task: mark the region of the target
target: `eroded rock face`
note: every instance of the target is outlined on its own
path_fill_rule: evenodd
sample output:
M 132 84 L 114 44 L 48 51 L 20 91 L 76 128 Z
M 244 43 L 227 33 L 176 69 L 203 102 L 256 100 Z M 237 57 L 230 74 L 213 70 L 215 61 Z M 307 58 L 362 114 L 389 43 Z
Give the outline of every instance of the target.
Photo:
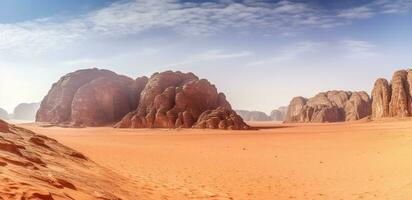
M 46 122 L 54 124 L 69 124 L 77 126 L 99 126 L 118 122 L 125 114 L 135 109 L 138 102 L 140 93 L 146 83 L 147 79 L 143 78 L 134 80 L 107 70 L 93 69 L 81 70 L 65 75 L 56 83 L 52 87 L 48 94 L 43 100 L 37 113 L 36 122 Z
M 167 71 L 152 75 L 140 96 L 140 100 L 136 110 L 126 115 L 115 127 L 122 128 L 190 128 L 194 127 L 217 128 L 216 126 L 204 126 L 198 124 L 203 124 L 203 120 L 209 120 L 209 116 L 216 114 L 220 117 L 210 117 L 210 120 L 218 120 L 217 125 L 222 121 L 226 121 L 229 125 L 220 127 L 236 129 L 243 129 L 247 127 L 238 115 L 233 112 L 223 93 L 218 93 L 216 87 L 204 79 L 200 79 L 192 73 L 187 73 Z M 210 114 L 207 115 L 203 114 L 206 112 Z
M 309 99 L 301 97 L 295 97 L 291 102 L 288 108 L 288 112 L 286 122 L 336 122 L 358 120 L 366 117 L 371 114 L 371 102 L 367 93 L 365 92 L 330 91 L 321 93 Z
M 303 110 L 308 100 L 306 98 L 302 97 L 294 97 L 291 101 L 288 107 L 288 110 L 287 114 L 286 121 L 291 122 L 303 121 Z
M 372 91 L 372 118 L 376 118 L 389 117 L 389 106 L 391 99 L 391 89 L 389 84 L 387 80 L 382 78 L 379 78 L 375 83 L 374 87 Z
M 131 195 L 121 188 L 122 184 L 128 182 L 119 176 L 97 165 L 80 153 L 62 145 L 55 140 L 35 133 L 31 131 L 8 124 L 0 119 L 0 165 L 1 169 L 0 180 L 0 199 L 16 200 L 25 199 L 133 199 L 137 199 L 137 196 Z
M 20 103 L 14 110 L 13 115 L 13 119 L 22 120 L 27 120 L 34 121 L 36 116 L 36 114 L 40 106 L 40 103 Z
M 127 113 L 135 109 L 142 87 L 136 88 L 133 80 L 122 76 L 114 78 L 108 78 L 104 77 L 98 78 L 82 86 L 76 93 L 72 102 L 72 107 L 71 122 L 76 126 L 80 126 L 84 125 L 89 126 L 100 126 L 120 121 Z
M 272 120 L 268 115 L 263 112 L 257 111 L 256 111 L 238 110 L 236 110 L 236 113 L 241 116 L 243 120 L 248 121 L 270 121 Z
M 410 116 L 410 107 L 409 103 L 411 98 L 409 82 L 408 75 L 409 74 L 407 70 L 402 70 L 395 72 L 395 73 L 392 78 L 391 86 L 392 96 L 391 94 L 391 99 L 389 107 L 389 112 L 391 117 L 406 117 Z
M 279 108 L 272 111 L 271 110 L 270 118 L 275 121 L 284 121 L 286 118 L 288 110 L 288 107 L 284 106 L 285 107 L 279 107 Z
M 412 116 L 412 77 L 412 70 L 399 70 L 394 73 L 390 85 L 387 80 L 382 78 L 378 79 L 375 83 L 372 93 L 372 118 L 395 117 L 400 118 Z

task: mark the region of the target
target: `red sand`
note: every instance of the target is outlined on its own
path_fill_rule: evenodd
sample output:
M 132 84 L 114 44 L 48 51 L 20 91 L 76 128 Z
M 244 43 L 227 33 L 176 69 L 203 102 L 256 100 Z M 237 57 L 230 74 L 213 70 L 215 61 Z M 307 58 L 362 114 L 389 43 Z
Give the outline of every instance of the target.
M 56 139 L 62 143 L 79 151 L 98 163 L 130 179 L 131 183 L 139 185 L 137 191 L 143 199 L 260 199 L 264 200 L 303 199 L 329 199 L 334 200 L 345 199 L 378 199 L 403 200 L 412 198 L 412 120 L 393 121 L 332 124 L 317 124 L 291 125 L 287 127 L 267 128 L 255 131 L 178 130 L 145 129 L 141 130 L 102 128 L 73 129 L 69 128 L 44 128 L 33 125 L 23 125 L 24 127 Z

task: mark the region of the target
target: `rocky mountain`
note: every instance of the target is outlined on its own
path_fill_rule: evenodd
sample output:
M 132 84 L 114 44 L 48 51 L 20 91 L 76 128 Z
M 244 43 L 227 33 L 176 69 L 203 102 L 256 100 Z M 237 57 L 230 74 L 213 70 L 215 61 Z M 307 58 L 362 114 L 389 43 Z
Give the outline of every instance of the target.
M 322 92 L 311 98 L 307 99 L 303 97 L 297 97 L 293 98 L 289 105 L 286 120 L 286 122 L 337 122 L 358 120 L 367 117 L 371 114 L 371 101 L 368 94 L 365 92 L 334 91 L 333 91 L 326 92 Z
M 147 84 L 141 93 L 139 102 L 136 110 L 126 115 L 115 127 L 122 128 L 199 128 L 222 129 L 248 129 L 248 126 L 243 122 L 242 118 L 233 111 L 224 94 L 218 92 L 215 86 L 205 79 L 200 79 L 192 73 L 187 73 L 167 71 L 160 73 L 156 73 L 150 77 Z
M 270 118 L 275 121 L 284 121 L 286 119 L 288 107 L 286 106 L 282 106 L 284 107 L 279 107 L 279 108 L 272 111 L 271 110 Z
M 54 124 L 69 124 L 73 126 L 99 126 L 116 123 L 126 114 L 136 108 L 140 92 L 146 84 L 147 78 L 142 78 L 135 80 L 115 73 L 107 70 L 93 69 L 81 70 L 65 75 L 56 83 L 52 87 L 48 94 L 43 100 L 37 113 L 36 122 L 46 122 Z
M 101 126 L 117 123 L 114 127 L 123 128 L 204 128 L 237 129 L 247 129 L 248 127 L 238 115 L 232 110 L 223 93 L 218 93 L 216 87 L 204 79 L 200 79 L 191 73 L 174 72 L 170 71 L 154 74 L 150 78 L 142 77 L 135 80 L 107 70 L 93 69 L 86 69 L 67 74 L 54 84 L 48 94 L 43 100 L 36 117 L 36 122 L 44 122 L 61 125 L 80 126 Z
M 245 121 L 270 121 L 272 120 L 266 113 L 258 111 L 254 111 L 240 110 L 235 110 L 237 114 L 241 116 Z
M 36 116 L 36 114 L 40 106 L 40 103 L 22 103 L 15 107 L 12 117 L 13 119 L 22 120 L 27 120 L 34 121 Z
M 1 108 L 0 109 L 0 119 L 4 120 L 8 120 L 9 119 L 9 115 L 7 111 Z
M 401 118 L 406 117 L 412 117 L 412 71 L 410 68 L 409 70 L 400 70 L 395 72 L 390 83 L 385 79 L 381 78 L 376 81 L 374 87 L 372 91 L 372 118 L 395 117 Z
M 55 140 L 35 133 L 31 131 L 8 124 L 0 119 L 0 164 L 1 168 L 0 187 L 0 199 L 16 200 L 19 199 L 42 199 L 46 200 L 59 199 L 65 199 L 69 200 L 76 199 L 138 199 L 138 197 L 130 195 L 127 190 L 133 191 L 131 188 L 122 188 L 127 181 L 123 178 L 99 166 L 80 153 L 62 145 Z

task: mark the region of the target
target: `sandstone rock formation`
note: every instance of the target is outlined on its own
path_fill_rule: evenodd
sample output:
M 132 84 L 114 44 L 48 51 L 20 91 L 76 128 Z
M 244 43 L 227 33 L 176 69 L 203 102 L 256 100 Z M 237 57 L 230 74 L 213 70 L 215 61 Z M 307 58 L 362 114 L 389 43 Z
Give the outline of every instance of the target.
M 21 120 L 27 120 L 34 121 L 36 116 L 36 114 L 40 106 L 40 104 L 38 103 L 22 103 L 15 107 L 12 118 L 14 119 Z
M 270 118 L 275 121 L 284 121 L 286 119 L 288 107 L 284 106 L 283 107 L 279 107 L 279 108 L 272 111 L 271 110 Z
M 241 116 L 243 120 L 248 121 L 270 121 L 272 120 L 268 115 L 263 112 L 257 111 L 256 111 L 238 110 L 236 110 L 236 113 Z
M 372 118 L 395 117 L 401 118 L 406 117 L 412 117 L 412 70 L 400 70 L 395 72 L 393 76 L 390 85 L 386 79 L 381 78 L 376 81 L 372 93 Z
M 7 111 L 1 108 L 0 109 L 0 119 L 4 120 L 8 120 L 9 119 L 9 115 Z
M 231 129 L 247 129 L 248 127 L 238 115 L 232 110 L 223 93 L 218 93 L 216 87 L 204 79 L 200 79 L 192 73 L 187 73 L 168 71 L 152 75 L 140 96 L 140 100 L 136 110 L 126 115 L 115 127 L 122 128 L 208 128 Z
M 367 92 L 358 92 L 336 91 L 329 91 L 327 92 L 320 93 L 309 99 L 301 97 L 295 97 L 291 102 L 288 108 L 288 112 L 286 122 L 337 122 L 358 120 L 367 117 L 371 114 L 371 102 Z
M 238 115 L 233 112 L 223 93 L 218 93 L 216 87 L 204 79 L 200 79 L 191 73 L 185 73 L 168 71 L 154 74 L 150 79 L 143 77 L 134 80 L 107 70 L 91 69 L 86 69 L 67 74 L 54 84 L 48 94 L 43 100 L 36 117 L 36 122 L 46 122 L 59 125 L 68 125 L 77 127 L 86 126 L 100 126 L 118 123 L 114 127 L 123 128 L 183 128 L 202 127 L 203 121 L 198 121 L 203 113 L 209 113 L 201 119 L 211 121 L 219 119 L 217 127 L 221 129 L 247 129 L 248 127 Z M 211 125 L 205 127 L 216 127 Z
M 381 78 L 376 81 L 371 95 L 372 101 L 372 118 L 390 117 L 389 116 L 389 105 L 391 98 L 391 89 L 389 84 L 387 80 Z
M 141 78 L 134 80 L 107 70 L 93 69 L 87 69 L 70 73 L 64 76 L 56 83 L 52 87 L 48 94 L 43 100 L 36 117 L 36 122 L 46 122 L 54 124 L 70 124 L 76 126 L 98 126 L 116 123 L 127 113 L 135 109 L 138 102 L 139 94 L 147 82 L 147 78 Z
M 138 199 L 137 196 L 128 194 L 126 190 L 121 188 L 127 181 L 123 178 L 97 165 L 80 153 L 62 145 L 55 140 L 41 135 L 36 134 L 31 131 L 8 124 L 0 119 L 0 165 L 1 169 L 0 180 L 0 199 L 14 200 L 27 199 L 40 199 L 44 200 L 61 199 L 106 199 L 110 200 L 125 199 Z

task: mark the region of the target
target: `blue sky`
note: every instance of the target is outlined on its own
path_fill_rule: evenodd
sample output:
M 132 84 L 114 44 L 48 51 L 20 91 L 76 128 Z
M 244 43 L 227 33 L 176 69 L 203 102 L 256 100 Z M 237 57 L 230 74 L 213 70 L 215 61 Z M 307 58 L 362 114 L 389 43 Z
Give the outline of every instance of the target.
M 412 25 L 412 0 L 346 0 L 336 1 L 324 0 L 272 1 L 244 0 L 240 1 L 224 0 L 214 1 L 144 0 L 70 0 L 65 1 L 45 0 L 5 0 L 0 2 L 0 87 L 0 106 L 10 111 L 19 103 L 40 101 L 53 83 L 61 76 L 76 69 L 95 67 L 110 69 L 118 73 L 135 77 L 144 75 L 149 76 L 156 71 L 172 70 L 191 71 L 217 85 L 218 89 L 225 93 L 234 108 L 239 109 L 260 110 L 266 112 L 289 103 L 293 96 L 312 96 L 318 92 L 333 89 L 370 91 L 376 78 L 381 77 L 389 78 L 395 70 L 411 67 Z

